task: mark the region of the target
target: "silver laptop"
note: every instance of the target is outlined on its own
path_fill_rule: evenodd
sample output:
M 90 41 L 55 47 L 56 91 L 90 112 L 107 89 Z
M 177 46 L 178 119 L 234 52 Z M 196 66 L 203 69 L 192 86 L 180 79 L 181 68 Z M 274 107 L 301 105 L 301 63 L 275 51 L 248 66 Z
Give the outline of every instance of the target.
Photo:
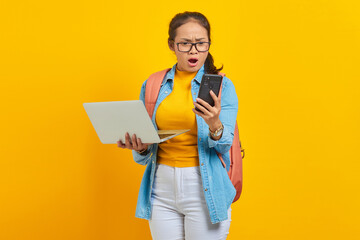
M 120 140 L 125 144 L 125 133 L 128 132 L 131 136 L 135 133 L 137 137 L 141 139 L 143 143 L 160 143 L 186 132 L 191 129 L 167 130 L 156 130 L 152 122 L 142 101 L 138 100 L 133 101 L 121 101 L 103 102 L 83 103 L 86 112 L 100 140 L 104 144 L 115 144 Z

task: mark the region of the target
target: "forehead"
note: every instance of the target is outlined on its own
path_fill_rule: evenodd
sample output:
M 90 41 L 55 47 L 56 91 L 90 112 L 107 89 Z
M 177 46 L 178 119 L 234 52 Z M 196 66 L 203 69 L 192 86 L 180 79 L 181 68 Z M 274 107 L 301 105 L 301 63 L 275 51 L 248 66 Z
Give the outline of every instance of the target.
M 205 38 L 208 39 L 207 32 L 207 30 L 199 23 L 195 21 L 191 21 L 184 24 L 177 28 L 176 33 L 176 39 L 184 38 L 191 39 Z

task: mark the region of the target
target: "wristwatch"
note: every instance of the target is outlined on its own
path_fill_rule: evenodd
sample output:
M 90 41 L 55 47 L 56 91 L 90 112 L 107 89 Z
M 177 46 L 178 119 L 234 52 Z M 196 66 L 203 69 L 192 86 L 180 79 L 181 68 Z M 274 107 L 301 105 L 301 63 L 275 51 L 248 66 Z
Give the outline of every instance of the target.
M 221 136 L 222 133 L 224 128 L 223 124 L 221 124 L 221 127 L 216 130 L 215 130 L 213 133 L 209 127 L 209 131 L 212 137 L 217 137 Z

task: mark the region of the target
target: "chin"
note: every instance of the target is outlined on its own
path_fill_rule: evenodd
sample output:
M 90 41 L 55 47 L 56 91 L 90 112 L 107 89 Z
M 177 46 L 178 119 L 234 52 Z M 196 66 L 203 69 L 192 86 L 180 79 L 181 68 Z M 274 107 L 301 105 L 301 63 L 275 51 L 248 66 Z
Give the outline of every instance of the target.
M 197 72 L 202 66 L 201 64 L 199 67 L 199 65 L 195 67 L 187 67 L 186 70 L 188 72 Z
M 198 65 L 194 67 L 188 66 L 188 63 L 186 62 L 184 63 L 186 64 L 182 65 L 186 67 L 180 67 L 182 68 L 178 70 L 182 71 L 191 72 L 196 72 L 201 68 L 204 63 L 202 64 L 198 64 Z
M 187 70 L 189 72 L 196 72 L 201 68 L 189 68 L 191 69 Z

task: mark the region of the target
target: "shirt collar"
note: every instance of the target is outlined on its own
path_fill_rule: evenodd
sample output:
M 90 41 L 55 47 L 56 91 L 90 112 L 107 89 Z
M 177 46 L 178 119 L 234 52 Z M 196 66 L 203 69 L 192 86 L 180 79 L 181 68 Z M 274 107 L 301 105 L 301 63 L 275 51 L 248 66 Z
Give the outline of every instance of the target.
M 162 83 L 162 85 L 168 81 L 171 80 L 173 81 L 175 74 L 176 66 L 177 64 L 178 63 L 174 64 L 170 71 L 167 73 Z M 196 82 L 201 83 L 201 79 L 203 74 L 204 74 L 204 63 L 203 65 L 198 71 L 194 79 Z

